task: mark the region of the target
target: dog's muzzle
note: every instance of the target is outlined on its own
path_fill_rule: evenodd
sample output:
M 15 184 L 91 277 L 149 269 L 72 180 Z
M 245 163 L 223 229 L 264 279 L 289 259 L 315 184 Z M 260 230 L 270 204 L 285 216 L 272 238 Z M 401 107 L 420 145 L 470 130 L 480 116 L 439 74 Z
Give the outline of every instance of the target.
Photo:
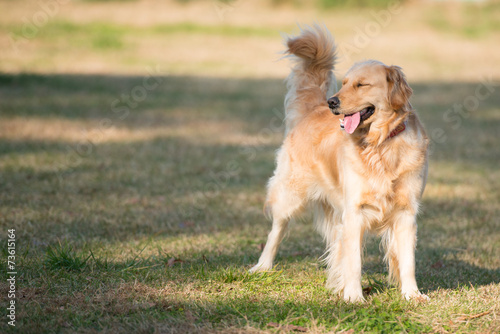
M 334 96 L 327 100 L 328 105 L 331 110 L 333 114 L 338 115 L 340 114 L 340 112 L 336 110 L 338 109 L 340 105 L 340 101 L 338 97 Z

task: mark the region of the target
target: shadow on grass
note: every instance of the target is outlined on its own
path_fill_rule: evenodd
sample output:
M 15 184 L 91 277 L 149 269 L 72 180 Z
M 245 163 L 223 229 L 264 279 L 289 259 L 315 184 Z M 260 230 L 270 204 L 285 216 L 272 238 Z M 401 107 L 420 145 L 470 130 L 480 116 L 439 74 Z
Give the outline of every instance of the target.
M 157 77 L 159 85 L 147 90 L 144 83 L 145 76 L 77 75 L 0 74 L 0 108 L 2 117 L 16 117 L 78 120 L 98 122 L 108 118 L 113 126 L 137 129 L 162 127 L 168 130 L 195 120 L 240 121 L 244 126 L 243 131 L 256 135 L 263 127 L 268 126 L 271 118 L 282 112 L 285 89 L 282 79 L 244 79 L 189 77 Z M 470 110 L 463 107 L 467 98 L 474 97 L 481 82 L 473 83 L 422 82 L 411 84 L 414 90 L 413 103 L 427 127 L 429 134 L 434 140 L 434 160 L 467 163 L 479 168 L 492 168 L 500 158 L 500 153 L 495 149 L 496 141 L 487 135 L 500 128 L 500 122 L 494 111 L 500 103 L 499 94 L 488 95 L 486 99 L 476 99 L 478 103 Z M 43 145 L 27 142 L 25 146 L 42 149 Z M 433 134 L 436 129 L 444 130 L 444 137 Z M 13 149 L 24 149 L 21 144 L 12 143 Z M 463 106 L 454 109 L 457 104 Z
M 426 263 L 422 260 L 419 260 L 419 269 L 417 272 L 417 280 L 422 291 L 433 291 L 443 289 L 455 289 L 461 287 L 477 287 L 500 283 L 500 268 L 494 269 L 487 269 L 459 260 L 439 260 L 433 263 Z M 440 249 L 426 249 L 422 251 L 428 253 L 433 252 L 440 257 L 444 254 L 454 253 L 454 250 Z
M 59 312 L 52 315 L 55 320 L 68 319 L 66 326 L 101 329 L 99 318 L 116 317 L 118 321 L 126 319 L 126 325 L 133 326 L 136 318 L 147 319 L 155 328 L 164 324 L 174 328 L 185 326 L 185 322 L 191 323 L 192 327 L 246 327 L 267 328 L 271 322 L 286 326 L 317 326 L 328 329 L 354 329 L 360 331 L 392 332 L 403 330 L 416 333 L 424 331 L 426 327 L 412 320 L 408 312 L 412 306 L 404 301 L 395 290 L 379 296 L 373 295 L 375 300 L 368 304 L 347 304 L 324 288 L 324 279 L 313 272 L 312 281 L 297 282 L 296 276 L 280 271 L 251 275 L 238 265 L 244 266 L 249 262 L 231 253 L 207 253 L 194 259 L 168 263 L 167 258 L 158 258 L 141 261 L 136 258 L 120 261 L 92 257 L 83 268 L 74 269 L 72 257 L 81 263 L 82 255 L 70 252 L 64 245 L 49 256 L 46 268 L 38 270 L 36 275 L 45 275 L 44 270 L 54 280 L 69 279 L 75 284 L 84 284 L 87 292 L 75 291 L 70 297 L 54 291 L 57 295 L 33 293 L 33 289 L 22 289 L 25 303 L 50 299 L 51 307 L 68 310 L 63 318 Z M 20 316 L 21 328 L 31 328 L 37 325 L 28 322 L 26 317 Z M 191 290 L 192 298 L 182 298 L 178 296 L 184 288 Z M 48 311 L 48 307 L 43 301 L 35 313 Z M 58 261 L 53 254 L 60 254 L 65 261 Z M 93 293 L 96 284 L 101 288 Z M 89 308 L 95 311 L 88 314 Z

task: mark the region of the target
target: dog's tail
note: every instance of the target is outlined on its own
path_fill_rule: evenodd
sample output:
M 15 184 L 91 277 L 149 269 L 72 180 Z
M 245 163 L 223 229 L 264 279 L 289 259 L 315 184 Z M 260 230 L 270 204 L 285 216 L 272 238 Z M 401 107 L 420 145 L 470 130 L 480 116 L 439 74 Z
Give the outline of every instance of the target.
M 288 48 L 286 52 L 294 59 L 295 63 L 289 76 L 286 81 L 288 92 L 285 99 L 285 119 L 287 132 L 301 119 L 303 115 L 310 111 L 317 106 L 322 105 L 327 106 L 327 95 L 332 95 L 335 81 L 332 71 L 336 60 L 335 53 L 336 49 L 333 38 L 326 28 L 315 24 L 314 26 L 301 29 L 301 34 L 296 37 L 288 38 L 286 42 Z

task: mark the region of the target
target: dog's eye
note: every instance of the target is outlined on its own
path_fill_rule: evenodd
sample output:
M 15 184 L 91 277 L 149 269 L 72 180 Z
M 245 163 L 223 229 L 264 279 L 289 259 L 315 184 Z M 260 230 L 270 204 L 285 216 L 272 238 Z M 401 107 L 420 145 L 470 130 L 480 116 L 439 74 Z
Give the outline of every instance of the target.
M 357 82 L 357 87 L 368 86 L 370 85 L 368 84 L 359 82 L 358 84 Z

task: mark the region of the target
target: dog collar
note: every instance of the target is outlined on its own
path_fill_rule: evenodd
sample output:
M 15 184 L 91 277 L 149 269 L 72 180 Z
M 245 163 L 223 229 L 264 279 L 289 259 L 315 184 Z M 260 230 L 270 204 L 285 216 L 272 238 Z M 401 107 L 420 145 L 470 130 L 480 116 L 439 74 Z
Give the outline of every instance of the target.
M 391 138 L 399 134 L 405 130 L 406 129 L 406 125 L 407 121 L 405 119 L 405 121 L 401 123 L 390 133 L 389 138 Z

